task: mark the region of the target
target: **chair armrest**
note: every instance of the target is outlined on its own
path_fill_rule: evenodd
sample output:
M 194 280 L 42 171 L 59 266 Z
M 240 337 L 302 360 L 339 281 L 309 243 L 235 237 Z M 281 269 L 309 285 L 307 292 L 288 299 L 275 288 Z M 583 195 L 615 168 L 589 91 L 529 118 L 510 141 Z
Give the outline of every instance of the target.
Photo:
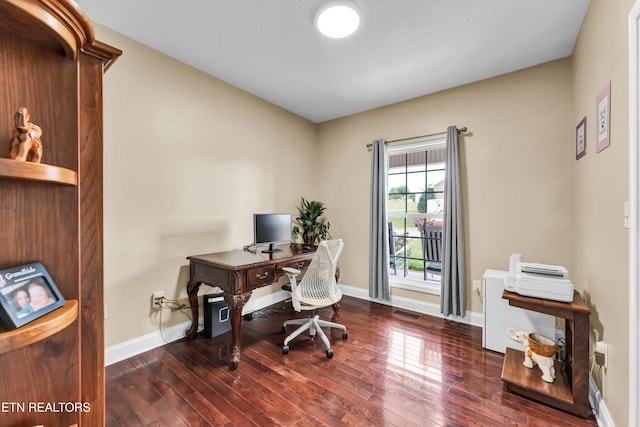
M 297 276 L 298 275 L 301 273 L 301 270 L 296 269 L 289 267 L 283 267 L 282 270 L 289 275 Z

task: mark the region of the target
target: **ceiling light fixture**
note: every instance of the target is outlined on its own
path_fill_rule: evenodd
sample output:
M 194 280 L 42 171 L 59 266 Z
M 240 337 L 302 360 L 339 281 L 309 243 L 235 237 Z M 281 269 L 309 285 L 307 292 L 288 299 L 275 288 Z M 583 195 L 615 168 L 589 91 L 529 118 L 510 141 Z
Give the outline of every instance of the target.
M 330 1 L 321 6 L 316 13 L 315 18 L 315 24 L 317 29 L 324 35 L 331 38 L 344 38 L 354 33 L 360 25 L 360 18 L 358 9 L 355 3 L 350 1 Z

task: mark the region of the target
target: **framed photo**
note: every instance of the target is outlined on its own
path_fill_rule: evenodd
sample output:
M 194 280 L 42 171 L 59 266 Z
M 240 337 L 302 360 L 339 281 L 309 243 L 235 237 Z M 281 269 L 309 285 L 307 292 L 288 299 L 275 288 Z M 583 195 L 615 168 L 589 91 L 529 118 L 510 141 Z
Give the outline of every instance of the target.
M 596 114 L 596 152 L 599 152 L 610 145 L 610 109 L 611 103 L 610 96 L 611 82 L 609 81 L 599 94 L 596 100 L 596 105 L 597 109 Z
M 36 262 L 0 271 L 0 316 L 7 328 L 14 329 L 24 325 L 64 305 L 65 301 L 43 264 Z
M 576 161 L 582 157 L 586 154 L 586 115 L 580 122 L 576 128 Z

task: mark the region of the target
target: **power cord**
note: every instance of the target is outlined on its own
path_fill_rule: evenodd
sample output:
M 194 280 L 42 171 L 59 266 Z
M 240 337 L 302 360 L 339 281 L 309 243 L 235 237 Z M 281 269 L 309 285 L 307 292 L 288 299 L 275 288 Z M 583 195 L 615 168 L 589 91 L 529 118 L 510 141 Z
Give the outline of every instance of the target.
M 165 309 L 170 310 L 172 314 L 179 311 L 183 314 L 190 320 L 192 320 L 190 314 L 182 310 L 187 308 L 191 309 L 191 306 L 183 303 L 181 303 L 177 300 L 173 300 L 162 297 L 156 302 L 156 306 L 159 306 L 160 310 L 159 317 L 159 330 L 161 334 L 162 340 L 166 343 L 171 343 L 165 338 L 162 326 L 162 314 Z
M 566 357 L 566 346 L 565 339 L 563 338 L 559 338 L 557 342 L 557 348 L 556 359 L 561 362 L 565 362 L 564 361 Z
M 252 253 L 256 253 L 257 251 L 257 245 L 252 243 L 253 244 L 245 245 L 243 248 L 244 251 Z
M 243 319 L 248 321 L 259 318 L 265 318 L 275 314 L 281 313 L 285 307 L 279 308 L 275 307 L 271 308 L 272 307 L 269 307 L 254 311 L 243 316 Z
M 593 377 L 595 382 L 596 382 L 596 386 L 599 391 L 602 390 L 603 385 L 602 368 L 603 366 L 596 362 L 596 357 L 595 353 L 594 355 L 590 369 L 590 372 Z M 599 414 L 599 406 L 600 400 L 595 398 L 592 400 L 591 398 L 589 399 L 592 404 L 592 408 L 595 415 L 598 416 Z M 599 365 L 597 370 L 594 374 L 594 368 L 597 363 Z
M 171 313 L 176 313 L 174 312 L 179 311 L 186 315 L 190 318 L 188 314 L 181 311 L 186 308 L 192 308 L 186 304 L 181 303 L 177 300 L 173 300 L 162 297 L 159 302 L 158 306 L 159 305 L 161 309 L 167 309 L 171 310 Z

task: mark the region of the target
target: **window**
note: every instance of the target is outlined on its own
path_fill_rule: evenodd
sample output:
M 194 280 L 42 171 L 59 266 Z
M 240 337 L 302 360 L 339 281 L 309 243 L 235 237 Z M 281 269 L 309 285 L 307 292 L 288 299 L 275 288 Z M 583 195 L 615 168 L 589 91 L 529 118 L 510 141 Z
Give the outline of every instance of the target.
M 444 198 L 445 173 L 446 135 L 441 137 L 388 146 L 388 221 L 390 240 L 390 270 L 392 286 L 405 288 L 440 295 Z

